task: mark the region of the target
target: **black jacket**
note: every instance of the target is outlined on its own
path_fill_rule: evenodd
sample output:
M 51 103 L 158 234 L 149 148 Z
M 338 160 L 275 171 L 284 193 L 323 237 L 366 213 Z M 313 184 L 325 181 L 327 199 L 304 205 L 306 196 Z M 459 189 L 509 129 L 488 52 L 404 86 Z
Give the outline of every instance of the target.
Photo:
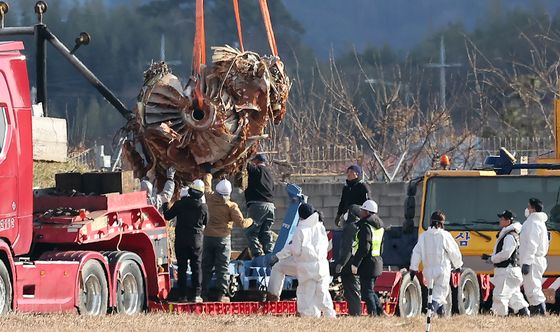
M 342 194 L 338 209 L 337 215 L 342 215 L 347 212 L 348 208 L 353 204 L 362 205 L 365 201 L 369 199 L 369 187 L 362 181 L 358 179 L 350 181 L 347 180 L 342 192 Z
M 339 244 L 339 248 L 338 253 L 335 260 L 336 265 L 340 265 L 344 268 L 342 273 L 346 274 L 351 273 L 350 265 L 351 267 L 352 249 L 353 243 L 356 237 L 358 230 L 357 222 L 353 221 L 354 222 L 346 222 L 343 228 L 341 238 Z
M 266 166 L 262 165 L 255 165 L 249 162 L 247 166 L 248 176 L 248 185 L 245 191 L 245 198 L 247 203 L 252 202 L 263 202 L 272 203 L 273 201 L 274 182 L 273 177 L 270 171 Z
M 358 228 L 358 248 L 353 259 L 352 265 L 358 267 L 358 274 L 361 276 L 370 276 L 377 277 L 382 273 L 383 265 L 383 261 L 381 256 L 372 257 L 371 253 L 372 237 L 371 229 L 365 224 L 370 224 L 376 229 L 384 227 L 383 222 L 376 214 L 374 214 L 365 219 L 361 219 L 357 224 Z M 381 248 L 381 253 L 383 250 L 383 242 Z
M 176 237 L 198 234 L 202 234 L 203 228 L 207 223 L 208 219 L 208 209 L 206 204 L 202 203 L 200 197 L 196 198 L 192 196 L 184 197 L 180 200 L 174 203 L 171 208 L 168 207 L 168 203 L 164 203 L 162 207 L 165 219 L 170 220 L 177 216 L 177 221 L 175 229 Z

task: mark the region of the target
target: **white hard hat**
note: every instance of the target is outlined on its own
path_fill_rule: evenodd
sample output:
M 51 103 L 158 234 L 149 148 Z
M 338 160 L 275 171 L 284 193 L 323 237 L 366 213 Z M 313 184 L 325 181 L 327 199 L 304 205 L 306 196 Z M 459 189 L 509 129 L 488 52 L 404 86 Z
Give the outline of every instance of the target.
M 216 192 L 223 196 L 230 196 L 230 195 L 232 191 L 232 186 L 230 182 L 226 179 L 222 180 L 216 185 Z
M 190 187 L 191 189 L 199 191 L 203 193 L 205 188 L 204 182 L 202 181 L 203 180 L 198 179 L 194 180 Z
M 180 198 L 186 197 L 190 194 L 188 194 L 189 187 L 187 186 L 185 186 L 181 188 L 180 191 L 179 196 L 180 194 Z
M 361 209 L 364 210 L 368 211 L 372 213 L 378 213 L 378 206 L 376 202 L 372 200 L 367 200 L 362 204 Z

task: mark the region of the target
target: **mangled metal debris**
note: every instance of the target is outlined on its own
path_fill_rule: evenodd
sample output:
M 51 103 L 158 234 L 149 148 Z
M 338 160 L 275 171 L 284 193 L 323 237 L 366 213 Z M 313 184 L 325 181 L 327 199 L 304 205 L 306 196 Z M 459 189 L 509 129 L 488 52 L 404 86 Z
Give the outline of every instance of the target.
M 128 123 L 126 130 L 134 139 L 125 144 L 124 151 L 135 172 L 135 177 L 165 178 L 165 170 L 170 166 L 177 168 L 177 178 L 181 181 L 190 181 L 201 176 L 199 166 L 207 162 L 219 173 L 231 174 L 237 172 L 258 147 L 258 141 L 266 137 L 265 132 L 267 125 L 280 123 L 285 115 L 290 83 L 280 59 L 274 56 L 264 57 L 252 52 L 245 52 L 227 46 L 213 48 L 212 64 L 202 68 L 199 76 L 190 78 L 185 87 L 164 63 L 154 63 L 144 74 L 144 83 L 139 95 L 134 119 Z

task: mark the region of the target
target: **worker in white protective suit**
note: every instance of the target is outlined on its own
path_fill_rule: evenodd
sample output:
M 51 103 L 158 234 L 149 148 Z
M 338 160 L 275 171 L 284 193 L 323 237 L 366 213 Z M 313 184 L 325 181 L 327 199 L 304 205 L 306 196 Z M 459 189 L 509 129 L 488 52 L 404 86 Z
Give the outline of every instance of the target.
M 544 208 L 543 204 L 538 198 L 531 198 L 525 211 L 527 219 L 523 224 L 520 236 L 520 241 L 519 256 L 523 278 L 523 286 L 525 295 L 530 305 L 529 309 L 532 315 L 544 315 L 546 312 L 545 296 L 542 290 L 542 277 L 547 267 L 547 261 L 546 257 L 549 247 L 548 232 L 545 224 L 548 218 L 546 213 L 542 212 Z
M 175 185 L 174 178 L 176 171 L 174 167 L 167 168 L 166 176 L 167 178 L 163 190 L 159 194 L 154 190 L 154 186 L 152 182 L 149 175 L 143 178 L 140 184 L 140 191 L 146 191 L 147 195 L 147 200 L 148 204 L 153 205 L 156 209 L 160 210 L 163 204 L 164 203 L 168 203 L 171 199 L 173 195 L 175 189 Z
M 423 275 L 427 280 L 429 285 L 433 284 L 433 295 L 432 308 L 440 317 L 445 315 L 445 307 L 450 289 L 449 285 L 452 267 L 459 271 L 463 264 L 461 252 L 455 240 L 451 234 L 444 230 L 445 214 L 441 211 L 435 211 L 431 216 L 430 226 L 428 230 L 420 235 L 417 243 L 413 250 L 411 259 L 410 272 L 412 279 L 418 270 L 421 261 L 423 264 Z
M 522 226 L 519 222 L 514 221 L 514 216 L 511 211 L 506 210 L 498 214 L 501 230 L 498 235 L 497 241 L 492 255 L 482 255 L 482 259 L 494 265 L 494 275 L 491 282 L 494 284 L 492 311 L 496 316 L 507 316 L 510 307 L 516 314 L 522 316 L 529 316 L 528 303 L 526 302 L 520 289 L 523 280 L 519 263 L 519 236 Z
M 327 257 L 328 249 L 328 238 L 319 214 L 312 206 L 304 203 L 300 205 L 298 211 L 300 219 L 291 242 L 271 258 L 272 271 L 269 283 L 269 297 L 278 298 L 281 292 L 285 275 L 295 276 L 299 282 L 296 292 L 298 313 L 304 317 L 320 317 L 322 312 L 325 317 L 335 318 L 336 314 L 329 291 L 330 275 Z

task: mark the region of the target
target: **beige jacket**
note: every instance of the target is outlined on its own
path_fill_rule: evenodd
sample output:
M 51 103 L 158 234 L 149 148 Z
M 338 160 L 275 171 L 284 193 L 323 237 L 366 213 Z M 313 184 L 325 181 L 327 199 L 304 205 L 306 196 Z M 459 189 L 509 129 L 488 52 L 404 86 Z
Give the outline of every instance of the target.
M 213 191 L 211 186 L 212 182 L 212 174 L 205 174 L 203 178 L 208 209 L 209 213 L 208 223 L 204 231 L 204 236 L 215 237 L 225 237 L 230 236 L 234 224 L 236 226 L 244 229 L 249 227 L 253 224 L 253 220 L 250 218 L 244 218 L 237 204 L 229 199 L 224 199 L 224 197 Z

